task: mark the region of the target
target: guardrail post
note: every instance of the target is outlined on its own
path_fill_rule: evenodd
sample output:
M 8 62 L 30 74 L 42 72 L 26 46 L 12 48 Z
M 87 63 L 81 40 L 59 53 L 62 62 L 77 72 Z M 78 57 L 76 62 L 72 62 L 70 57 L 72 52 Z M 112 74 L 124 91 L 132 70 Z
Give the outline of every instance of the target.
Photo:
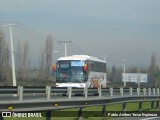
M 146 88 L 143 88 L 143 92 L 145 96 L 146 94 Z
M 68 87 L 68 98 L 71 98 L 72 96 L 72 87 Z
M 155 88 L 153 88 L 153 95 L 157 94 L 156 93 Z
M 160 108 L 159 107 L 159 101 L 156 101 L 156 109 Z
M 78 113 L 78 120 L 80 120 L 80 119 L 82 115 L 82 108 L 83 107 L 79 108 Z
M 102 88 L 100 87 L 98 88 L 99 98 L 103 97 L 102 96 Z
M 140 100 L 139 104 L 139 108 L 138 109 L 140 113 L 142 109 L 142 102 Z
M 148 88 L 148 92 L 150 96 L 151 94 L 151 88 Z
M 18 86 L 17 96 L 18 95 L 19 97 L 20 93 L 20 90 L 19 90 L 21 86 Z
M 51 120 L 51 111 L 47 111 L 46 114 L 46 120 Z
M 110 94 L 112 98 L 113 95 L 113 88 L 110 88 Z
M 121 97 L 123 94 L 123 86 L 122 88 L 121 86 L 120 91 Z
M 51 93 L 51 87 L 50 86 L 46 86 L 47 99 L 48 101 L 50 99 Z
M 159 88 L 157 88 L 157 95 L 159 95 Z
M 137 94 L 140 95 L 140 88 L 137 88 Z
M 130 95 L 134 94 L 133 93 L 133 88 L 129 88 Z
M 4 117 L 2 117 L 2 112 L 0 115 L 0 120 L 4 120 Z
M 154 101 L 151 101 L 151 109 L 155 108 L 154 107 Z
M 85 98 L 89 97 L 88 96 L 88 87 L 86 87 L 88 86 L 84 87 L 84 90 Z
M 46 86 L 46 93 L 47 95 L 48 86 Z
M 123 103 L 122 106 L 122 112 L 125 112 L 126 110 L 126 103 Z
M 104 118 L 106 110 L 106 105 L 103 105 L 102 108 L 102 115 Z
M 18 90 L 19 90 L 18 94 L 19 92 L 19 101 L 22 101 L 23 97 L 23 86 L 19 86 Z

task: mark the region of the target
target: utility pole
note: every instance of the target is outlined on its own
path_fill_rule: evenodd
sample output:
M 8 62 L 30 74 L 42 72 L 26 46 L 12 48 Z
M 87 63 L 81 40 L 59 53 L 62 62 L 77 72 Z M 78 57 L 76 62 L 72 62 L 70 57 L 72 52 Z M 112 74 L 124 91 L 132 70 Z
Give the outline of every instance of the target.
M 140 76 L 140 68 L 138 68 L 138 87 L 140 90 L 140 81 L 141 83 L 140 79 L 141 81 Z
M 13 40 L 12 29 L 12 27 L 17 26 L 17 24 L 6 24 L 8 25 L 3 25 L 1 26 L 9 27 L 10 31 L 10 35 L 11 49 L 11 57 L 12 71 L 13 85 L 14 86 L 16 86 L 16 80 L 15 67 L 14 54 Z
M 123 73 L 124 81 L 124 87 L 126 87 L 125 74 L 125 64 L 126 60 L 121 60 L 123 64 L 123 71 L 124 75 Z
M 58 43 L 63 44 L 64 44 L 65 48 L 65 58 L 67 55 L 67 44 L 72 43 L 71 41 L 62 41 Z

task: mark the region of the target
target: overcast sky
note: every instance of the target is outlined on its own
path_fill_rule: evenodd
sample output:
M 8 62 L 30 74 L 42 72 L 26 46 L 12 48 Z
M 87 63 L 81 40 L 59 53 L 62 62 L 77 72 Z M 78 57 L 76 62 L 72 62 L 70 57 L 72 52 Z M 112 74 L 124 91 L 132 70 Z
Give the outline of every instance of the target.
M 54 40 L 70 41 L 74 42 L 68 46 L 68 55 L 77 54 L 88 54 L 102 58 L 104 55 L 107 56 L 107 61 L 109 65 L 121 65 L 121 59 L 127 59 L 127 65 L 148 65 L 150 62 L 151 53 L 156 51 L 157 57 L 157 63 L 159 63 L 160 57 L 160 14 L 159 16 L 160 8 L 160 0 L 0 0 L 0 21 L 2 25 L 5 21 L 14 22 L 22 24 L 35 31 L 42 34 L 47 34 L 52 33 Z M 55 43 L 54 51 L 58 49 L 59 53 L 55 53 L 57 58 L 64 55 L 64 46 L 57 43 Z M 30 43 L 36 43 L 35 47 L 30 47 L 30 49 L 34 51 L 37 46 L 41 46 L 42 42 L 37 40 L 33 41 L 33 39 Z M 21 33 L 18 38 L 23 37 Z M 17 37 L 17 36 L 14 36 L 14 40 Z M 32 52 L 35 54 L 40 54 Z

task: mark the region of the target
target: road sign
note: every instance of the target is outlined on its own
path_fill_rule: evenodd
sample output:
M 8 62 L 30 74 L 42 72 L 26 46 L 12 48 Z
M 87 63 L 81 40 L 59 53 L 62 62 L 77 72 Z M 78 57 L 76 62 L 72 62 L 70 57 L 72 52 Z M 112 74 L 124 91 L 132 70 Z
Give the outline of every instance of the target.
M 142 82 L 147 82 L 147 77 L 148 75 L 147 74 L 137 73 L 122 73 L 122 81 L 125 82 L 133 82 L 137 83 Z

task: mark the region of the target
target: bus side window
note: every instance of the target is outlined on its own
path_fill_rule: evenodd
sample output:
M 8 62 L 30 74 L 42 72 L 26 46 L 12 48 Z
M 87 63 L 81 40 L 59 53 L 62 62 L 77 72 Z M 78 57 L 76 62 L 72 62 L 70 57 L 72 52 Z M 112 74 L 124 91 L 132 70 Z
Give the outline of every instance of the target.
M 93 62 L 93 71 L 96 71 L 97 73 L 97 62 Z
M 98 62 L 95 62 L 94 67 L 94 71 L 98 72 Z
M 104 69 L 105 71 L 104 67 L 105 69 L 104 63 L 100 64 L 102 65 L 102 71 L 105 72 Z
M 96 72 L 100 72 L 101 70 L 100 71 L 101 67 L 100 69 L 101 65 L 100 67 L 101 63 L 100 62 L 96 62 Z
M 90 71 L 93 71 L 94 65 L 92 61 L 90 61 L 91 63 L 90 67 L 91 65 Z
M 107 70 L 106 72 L 107 67 L 106 69 L 106 64 L 104 63 L 103 67 L 104 65 L 104 71 L 106 74 Z

